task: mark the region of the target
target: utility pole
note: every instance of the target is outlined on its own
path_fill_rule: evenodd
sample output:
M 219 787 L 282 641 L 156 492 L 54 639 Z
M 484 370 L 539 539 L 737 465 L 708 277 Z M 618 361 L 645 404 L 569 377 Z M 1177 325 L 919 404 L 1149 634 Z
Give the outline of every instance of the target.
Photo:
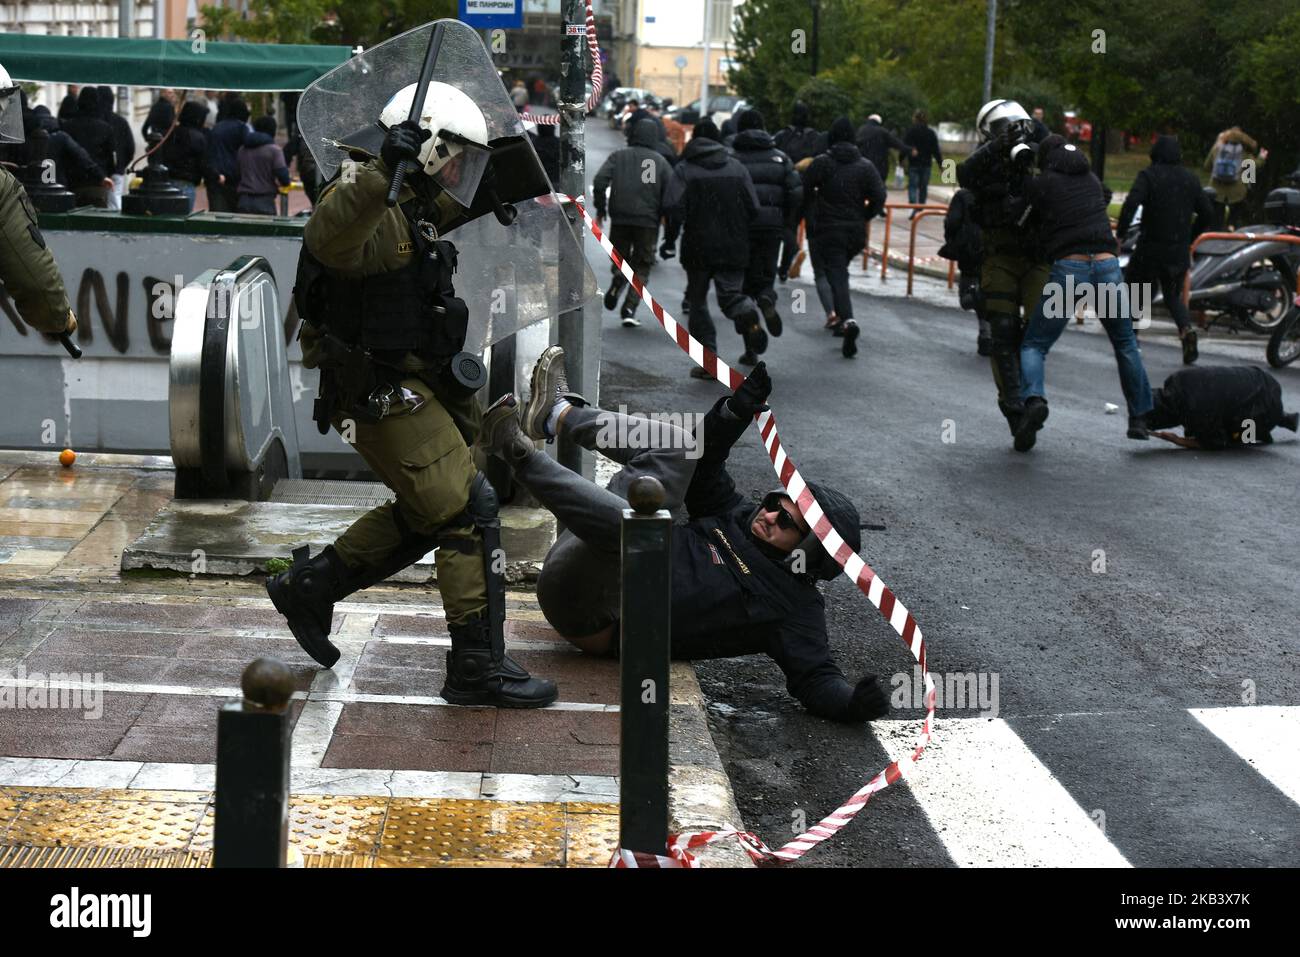
M 119 38 L 130 38 L 133 34 L 134 0 L 119 0 Z M 117 91 L 118 107 L 119 114 L 123 115 L 134 129 L 135 124 L 133 115 L 130 109 L 129 88 L 125 86 L 119 86 Z M 163 0 L 154 0 L 156 5 L 160 4 Z
M 711 45 L 711 0 L 704 0 L 703 66 L 701 86 L 700 109 L 700 122 L 708 117 L 710 63 Z
M 811 75 L 816 76 L 819 66 L 819 31 L 820 9 L 820 0 L 811 0 L 812 14 Z
M 988 10 L 986 40 L 983 95 L 983 102 L 987 104 L 992 98 L 992 80 L 997 8 L 997 0 L 988 0 Z
M 587 71 L 584 64 L 586 9 L 586 0 L 564 0 L 565 34 L 563 38 L 559 105 L 560 113 L 560 140 L 561 191 L 573 197 L 585 196 L 585 108 Z M 589 306 L 581 306 L 563 313 L 558 317 L 558 344 L 565 350 L 568 381 L 572 390 L 581 393 L 594 403 L 598 401 L 600 358 L 600 313 L 588 314 Z M 586 266 L 583 256 L 585 225 L 576 208 L 569 205 L 566 210 L 578 242 L 576 261 L 560 261 L 560 282 L 563 301 L 570 301 L 572 291 L 582 289 Z M 594 475 L 594 460 L 590 452 L 561 436 L 558 445 L 558 461 L 587 478 Z

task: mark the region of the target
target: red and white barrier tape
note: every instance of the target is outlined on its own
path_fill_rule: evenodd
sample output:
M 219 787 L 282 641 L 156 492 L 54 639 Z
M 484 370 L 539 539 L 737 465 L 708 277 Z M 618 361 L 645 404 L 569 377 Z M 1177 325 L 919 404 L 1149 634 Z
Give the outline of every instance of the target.
M 603 71 L 597 39 L 594 13 L 590 0 L 587 1 L 586 8 L 586 39 L 593 63 L 592 76 L 592 92 L 588 97 L 584 106 L 584 112 L 591 112 L 598 105 L 603 84 Z M 521 115 L 521 119 L 540 125 L 559 125 L 562 117 L 558 114 L 537 115 L 525 110 Z
M 778 477 L 829 554 L 899 634 L 918 663 L 924 676 L 926 713 L 916 747 L 903 759 L 895 760 L 829 815 L 782 847 L 773 850 L 752 833 L 730 828 L 670 836 L 667 857 L 618 849 L 611 860 L 610 867 L 697 867 L 690 851 L 734 836 L 754 861 L 793 862 L 848 824 L 864 807 L 872 795 L 901 779 L 920 757 L 932 736 L 937 690 L 928 669 L 926 648 L 920 627 L 902 602 L 836 532 L 789 456 L 778 433 L 774 414 L 769 410 L 755 415 L 761 437 Z M 731 390 L 737 389 L 746 377 L 726 364 L 694 338 L 653 297 L 586 210 L 581 198 L 561 197 L 575 202 L 597 241 L 648 306 L 664 330 L 691 359 Z

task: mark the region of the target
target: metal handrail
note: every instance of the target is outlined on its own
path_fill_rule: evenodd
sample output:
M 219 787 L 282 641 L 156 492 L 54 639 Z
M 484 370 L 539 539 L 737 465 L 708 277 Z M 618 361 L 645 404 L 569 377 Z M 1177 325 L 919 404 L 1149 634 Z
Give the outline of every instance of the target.
M 886 281 L 889 246 L 891 236 L 892 210 L 897 209 L 932 210 L 946 212 L 949 207 L 945 204 L 886 203 L 884 207 L 885 213 L 885 235 L 882 252 L 881 282 Z M 863 263 L 862 267 L 864 271 L 868 268 L 870 250 L 869 246 L 871 221 L 868 219 L 866 227 L 866 244 L 863 254 Z
M 916 228 L 918 223 L 927 216 L 934 216 L 946 213 L 946 206 L 942 209 L 924 209 L 911 219 L 910 230 L 907 278 L 907 296 L 911 296 L 913 292 L 915 244 L 916 240 Z M 952 290 L 954 279 L 955 261 L 949 259 L 948 280 L 948 288 Z
M 1289 244 L 1300 245 L 1300 236 L 1286 233 L 1220 232 L 1203 232 L 1191 244 L 1189 254 L 1193 259 L 1197 248 L 1203 241 L 1210 240 L 1257 241 L 1278 241 Z M 1190 304 L 1191 269 L 1189 268 L 1184 280 L 1183 300 L 1184 304 Z M 1295 278 L 1297 295 L 1300 295 L 1300 270 Z

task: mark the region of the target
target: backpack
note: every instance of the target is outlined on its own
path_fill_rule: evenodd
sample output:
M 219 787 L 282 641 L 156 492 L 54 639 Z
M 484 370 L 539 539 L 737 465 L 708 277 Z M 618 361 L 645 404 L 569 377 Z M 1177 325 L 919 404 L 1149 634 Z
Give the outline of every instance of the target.
M 1224 142 L 1220 147 L 1213 165 L 1211 178 L 1214 182 L 1226 184 L 1236 182 L 1240 173 L 1244 149 L 1240 142 Z

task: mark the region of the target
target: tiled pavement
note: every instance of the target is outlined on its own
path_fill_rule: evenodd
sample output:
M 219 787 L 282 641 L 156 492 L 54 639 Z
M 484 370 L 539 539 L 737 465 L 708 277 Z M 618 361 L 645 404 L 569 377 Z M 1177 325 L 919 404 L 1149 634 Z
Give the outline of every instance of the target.
M 335 639 L 343 655 L 333 670 L 322 671 L 301 651 L 262 590 L 260 580 L 121 574 L 121 554 L 170 499 L 172 473 L 159 461 L 85 455 L 71 470 L 32 461 L 33 455 L 0 452 L 0 867 L 35 848 L 116 848 L 176 852 L 201 865 L 209 848 L 217 711 L 237 696 L 241 671 L 255 656 L 276 656 L 294 673 L 291 843 L 310 865 L 332 860 L 363 866 L 451 864 L 604 865 L 617 838 L 618 664 L 581 655 L 548 628 L 530 592 L 510 592 L 507 648 L 522 665 L 559 682 L 561 699 L 547 710 L 521 711 L 451 707 L 439 698 L 449 640 L 436 590 L 415 586 L 375 588 L 336 608 Z M 688 798 L 713 814 L 718 783 L 731 799 L 698 708 L 699 690 L 690 666 L 673 665 L 674 727 L 686 741 L 682 750 L 707 752 L 673 774 Z

